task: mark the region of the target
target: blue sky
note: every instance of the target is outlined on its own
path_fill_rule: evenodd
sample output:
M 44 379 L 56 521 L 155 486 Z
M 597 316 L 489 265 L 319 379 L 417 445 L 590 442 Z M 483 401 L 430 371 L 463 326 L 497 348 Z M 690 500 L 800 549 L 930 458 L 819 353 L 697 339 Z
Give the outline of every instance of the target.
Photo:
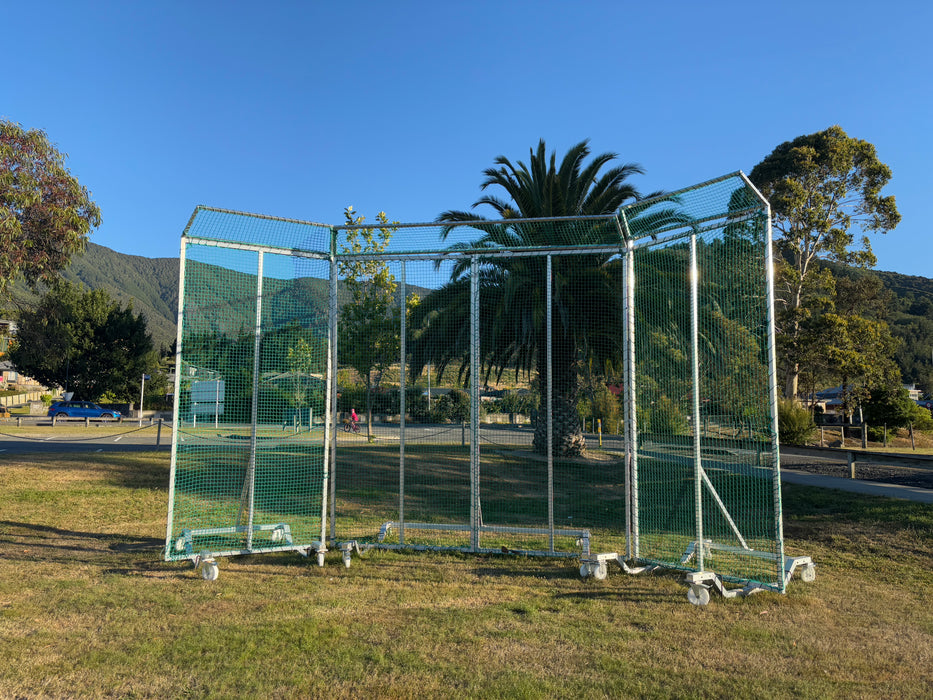
M 399 221 L 430 221 L 446 209 L 467 209 L 480 195 L 481 172 L 500 154 L 523 161 L 541 137 L 561 156 L 572 144 L 589 137 L 594 152 L 612 151 L 647 171 L 632 181 L 644 192 L 677 189 L 740 169 L 748 172 L 779 143 L 838 123 L 852 136 L 871 141 L 895 175 L 885 192 L 896 196 L 903 221 L 893 233 L 872 238 L 880 269 L 933 277 L 931 231 L 933 180 L 933 60 L 928 41 L 933 5 L 919 2 L 644 3 L 620 2 L 434 2 L 18 2 L 5 5 L 0 117 L 45 130 L 68 158 L 68 165 L 102 208 L 103 223 L 90 240 L 121 252 L 152 257 L 176 257 L 183 228 L 196 204 L 338 224 L 346 204 L 371 218 L 381 209 Z

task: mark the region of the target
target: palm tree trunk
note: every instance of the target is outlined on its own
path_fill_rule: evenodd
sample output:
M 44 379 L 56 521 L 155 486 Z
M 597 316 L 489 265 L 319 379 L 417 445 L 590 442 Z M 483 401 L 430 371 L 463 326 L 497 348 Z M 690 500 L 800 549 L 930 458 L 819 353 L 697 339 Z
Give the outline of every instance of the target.
M 587 447 L 577 409 L 579 386 L 578 375 L 568 353 L 555 352 L 553 367 L 553 402 L 551 419 L 553 423 L 554 454 L 561 457 L 582 455 Z M 534 451 L 540 454 L 548 454 L 547 431 L 547 371 L 545 342 L 539 342 L 538 376 L 540 396 L 539 413 L 533 443 Z M 555 343 L 555 349 L 561 344 Z

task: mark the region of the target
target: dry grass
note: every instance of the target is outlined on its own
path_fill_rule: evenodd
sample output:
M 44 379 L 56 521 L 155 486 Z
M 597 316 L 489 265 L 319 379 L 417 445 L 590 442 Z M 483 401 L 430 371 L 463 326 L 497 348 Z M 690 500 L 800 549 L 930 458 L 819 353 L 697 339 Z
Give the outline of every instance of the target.
M 345 569 L 334 555 L 322 569 L 292 553 L 222 560 L 220 579 L 206 583 L 189 566 L 162 562 L 168 469 L 166 454 L 104 454 L 93 457 L 8 457 L 0 470 L 0 635 L 4 640 L 4 662 L 0 667 L 0 697 L 696 697 L 928 697 L 933 681 L 933 516 L 928 506 L 788 487 L 785 500 L 788 551 L 812 555 L 820 567 L 815 583 L 792 583 L 788 595 L 760 594 L 746 599 L 716 600 L 702 609 L 688 604 L 680 577 L 664 574 L 629 577 L 614 571 L 606 581 L 580 580 L 575 561 L 374 552 Z

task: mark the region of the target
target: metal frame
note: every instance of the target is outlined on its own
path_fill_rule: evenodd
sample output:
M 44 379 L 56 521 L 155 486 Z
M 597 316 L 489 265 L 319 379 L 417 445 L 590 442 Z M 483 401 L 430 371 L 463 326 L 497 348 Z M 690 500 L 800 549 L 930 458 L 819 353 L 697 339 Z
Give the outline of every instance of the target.
M 482 546 L 484 533 L 546 536 L 547 548 L 506 551 L 553 557 L 581 557 L 581 575 L 605 578 L 608 563 L 616 562 L 624 572 L 636 573 L 669 564 L 646 560 L 641 546 L 642 526 L 639 516 L 639 453 L 646 454 L 639 446 L 636 329 L 636 250 L 685 241 L 689 248 L 689 332 L 692 393 L 690 412 L 694 428 L 692 442 L 692 469 L 695 539 L 674 568 L 686 569 L 691 602 L 704 605 L 712 588 L 727 597 L 763 590 L 784 591 L 795 570 L 801 570 L 804 580 L 813 580 L 814 563 L 807 557 L 784 557 L 780 486 L 780 451 L 778 443 L 773 263 L 771 245 L 765 245 L 765 287 L 767 302 L 768 403 L 771 410 L 772 494 L 775 511 L 774 534 L 778 554 L 752 550 L 707 474 L 700 426 L 699 273 L 697 242 L 699 234 L 758 217 L 766 220 L 766 242 L 771 240 L 770 206 L 741 171 L 702 183 L 683 193 L 737 177 L 754 193 L 761 205 L 659 226 L 646 235 L 632 232 L 625 208 L 613 216 L 516 219 L 498 223 L 603 221 L 614 224 L 619 236 L 619 245 L 565 245 L 493 249 L 388 250 L 374 254 L 337 254 L 337 237 L 343 230 L 379 228 L 385 224 L 332 226 L 328 251 L 190 236 L 189 231 L 199 208 L 187 226 L 182 242 L 179 317 L 184 315 L 185 243 L 252 251 L 258 254 L 258 266 L 250 459 L 242 498 L 247 517 L 244 524 L 238 519 L 232 531 L 247 533 L 246 551 L 194 553 L 192 531 L 170 544 L 173 503 L 169 504 L 168 546 L 179 547 L 200 566 L 209 566 L 217 556 L 252 552 L 254 534 L 286 532 L 283 546 L 261 551 L 297 550 L 306 554 L 315 551 L 321 564 L 328 545 L 342 550 L 345 565 L 350 566 L 350 552 L 371 548 L 488 553 L 503 551 Z M 409 522 L 406 518 L 406 313 L 401 313 L 401 404 L 397 519 L 383 523 L 374 543 L 338 539 L 336 485 L 338 480 L 337 417 L 337 298 L 338 260 L 375 260 L 401 263 L 400 297 L 402 305 L 407 297 L 406 261 L 469 260 L 470 298 L 469 354 L 471 412 L 469 470 L 469 517 L 466 523 Z M 625 553 L 591 553 L 591 534 L 588 528 L 556 528 L 554 508 L 553 354 L 553 256 L 598 254 L 620 255 L 622 266 L 624 421 L 624 503 Z M 259 347 L 261 333 L 263 256 L 268 253 L 329 261 L 328 326 L 324 474 L 320 541 L 293 547 L 287 523 L 256 525 L 253 520 Z M 485 525 L 482 510 L 482 463 L 480 449 L 480 368 L 479 269 L 484 261 L 502 257 L 533 256 L 546 258 L 546 362 L 548 369 L 544 414 L 547 418 L 547 522 L 538 527 Z M 776 560 L 783 575 L 775 585 L 746 582 L 743 588 L 726 588 L 736 581 L 707 570 L 707 558 L 713 550 Z M 704 496 L 709 495 L 741 547 L 711 541 L 704 533 Z M 407 541 L 406 531 L 468 532 L 469 547 L 420 544 Z M 579 552 L 557 551 L 556 538 L 575 538 Z M 394 229 L 438 227 L 436 223 L 393 225 Z M 390 529 L 398 532 L 398 544 L 384 542 Z M 170 489 L 174 490 L 176 460 L 173 448 Z M 176 397 L 180 392 L 180 354 L 176 371 Z M 310 223 L 264 216 L 267 220 L 301 224 Z M 179 416 L 176 410 L 173 428 L 177 436 Z M 676 193 L 653 201 L 664 202 L 676 197 Z M 447 227 L 470 227 L 469 221 Z M 653 202 L 640 202 L 641 211 Z M 209 209 L 230 215 L 237 212 Z

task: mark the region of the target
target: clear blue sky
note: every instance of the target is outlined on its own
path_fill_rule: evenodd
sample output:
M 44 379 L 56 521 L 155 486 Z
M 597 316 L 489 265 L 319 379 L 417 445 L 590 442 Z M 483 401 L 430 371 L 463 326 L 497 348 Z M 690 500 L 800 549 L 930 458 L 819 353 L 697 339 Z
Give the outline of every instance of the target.
M 45 130 L 102 209 L 103 223 L 90 240 L 121 252 L 152 257 L 178 256 L 179 236 L 196 204 L 338 224 L 347 204 L 371 219 L 380 209 L 397 221 L 431 221 L 444 209 L 467 209 L 480 194 L 481 173 L 500 154 L 524 161 L 540 137 L 561 156 L 571 144 L 588 137 L 595 152 L 611 151 L 647 170 L 633 181 L 643 192 L 679 188 L 740 169 L 748 172 L 779 143 L 838 123 L 852 136 L 871 141 L 895 175 L 885 192 L 895 195 L 904 220 L 892 234 L 872 238 L 880 269 L 933 277 L 933 60 L 929 42 L 933 5 L 925 2 L 508 2 L 431 2 L 20 2 L 4 4 L 0 117 Z

